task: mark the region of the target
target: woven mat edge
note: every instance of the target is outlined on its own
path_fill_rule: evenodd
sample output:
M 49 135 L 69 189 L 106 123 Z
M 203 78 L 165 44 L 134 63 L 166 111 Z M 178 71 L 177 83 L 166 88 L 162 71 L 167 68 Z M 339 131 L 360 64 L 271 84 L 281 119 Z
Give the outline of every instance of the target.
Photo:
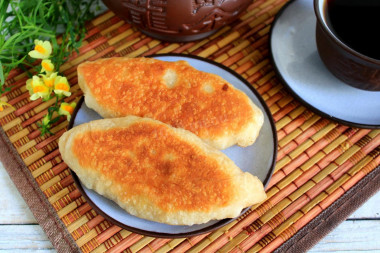
M 301 229 L 292 237 L 283 244 L 275 251 L 276 253 L 283 252 L 306 252 L 310 249 L 346 219 L 372 196 L 380 190 L 380 166 L 379 166 L 367 175 L 330 206 Z
M 2 128 L 0 126 L 0 161 L 3 163 L 4 167 L 23 198 L 32 212 L 37 221 L 42 228 L 49 239 L 58 252 L 81 252 L 79 248 L 61 220 L 59 218 L 57 214 L 35 181 L 31 173 L 22 160 L 16 150 L 10 142 Z

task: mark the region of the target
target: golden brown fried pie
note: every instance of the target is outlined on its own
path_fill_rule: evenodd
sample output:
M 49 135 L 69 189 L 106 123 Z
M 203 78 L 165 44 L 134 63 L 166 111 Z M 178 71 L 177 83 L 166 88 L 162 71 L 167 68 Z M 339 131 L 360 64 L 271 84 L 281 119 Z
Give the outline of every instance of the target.
M 243 208 L 263 201 L 266 197 L 262 183 L 258 178 L 248 173 L 242 172 L 228 157 L 218 150 L 206 144 L 194 134 L 183 129 L 178 129 L 152 119 L 133 116 L 122 118 L 106 119 L 94 121 L 75 127 L 60 137 L 59 148 L 63 159 L 78 176 L 85 186 L 114 201 L 129 213 L 138 217 L 158 222 L 176 225 L 188 225 L 204 223 L 214 219 L 232 218 L 238 216 Z
M 192 132 L 209 144 L 219 149 L 224 149 L 235 144 L 244 147 L 253 144 L 263 123 L 263 114 L 243 92 L 235 88 L 219 76 L 197 70 L 189 65 L 186 61 L 166 62 L 151 58 L 110 58 L 95 61 L 82 63 L 78 68 L 78 82 L 85 95 L 85 101 L 88 107 L 93 109 L 105 118 L 120 117 L 130 115 L 152 118 L 179 128 L 183 128 Z

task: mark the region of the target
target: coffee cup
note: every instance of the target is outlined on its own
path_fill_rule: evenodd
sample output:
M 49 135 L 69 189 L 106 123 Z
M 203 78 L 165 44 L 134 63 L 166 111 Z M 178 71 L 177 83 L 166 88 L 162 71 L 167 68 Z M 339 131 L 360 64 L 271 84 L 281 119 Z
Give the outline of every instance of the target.
M 316 31 L 316 40 L 318 52 L 322 60 L 331 73 L 344 82 L 359 89 L 374 91 L 380 91 L 380 41 L 378 34 L 378 26 L 380 22 L 378 15 L 380 12 L 380 0 L 314 0 L 314 8 L 317 20 Z

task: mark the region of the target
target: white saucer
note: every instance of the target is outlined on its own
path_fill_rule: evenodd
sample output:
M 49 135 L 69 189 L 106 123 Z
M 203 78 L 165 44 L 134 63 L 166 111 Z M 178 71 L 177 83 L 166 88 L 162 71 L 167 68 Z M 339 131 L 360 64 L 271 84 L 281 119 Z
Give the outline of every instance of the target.
M 355 88 L 339 80 L 329 72 L 322 62 L 317 51 L 315 39 L 315 34 L 316 20 L 314 12 L 312 0 L 293 0 L 286 5 L 278 14 L 272 26 L 270 38 L 270 48 L 273 64 L 278 76 L 293 94 L 296 97 L 306 106 L 315 112 L 323 116 L 349 126 L 369 128 L 380 128 L 380 92 L 371 91 L 367 91 Z

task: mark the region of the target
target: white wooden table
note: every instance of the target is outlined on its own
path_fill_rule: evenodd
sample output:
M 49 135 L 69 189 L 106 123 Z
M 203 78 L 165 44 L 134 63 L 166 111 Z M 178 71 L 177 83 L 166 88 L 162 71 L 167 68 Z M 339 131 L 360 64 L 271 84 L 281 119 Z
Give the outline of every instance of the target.
M 13 184 L 0 162 L 0 253 L 7 252 L 17 253 L 18 252 L 41 252 L 45 253 L 50 252 L 56 252 L 41 228 L 37 223 L 24 201 Z M 347 220 L 340 225 L 331 233 L 316 245 L 310 252 L 357 252 L 361 251 L 372 252 L 380 252 L 380 192 L 373 197 Z

